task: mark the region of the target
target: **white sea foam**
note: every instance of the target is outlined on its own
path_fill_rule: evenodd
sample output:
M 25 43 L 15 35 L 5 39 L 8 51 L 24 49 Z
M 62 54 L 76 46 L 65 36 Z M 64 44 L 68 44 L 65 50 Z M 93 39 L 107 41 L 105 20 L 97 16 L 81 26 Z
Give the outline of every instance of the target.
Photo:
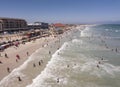
M 105 29 L 105 31 L 109 31 L 111 29 Z
M 115 30 L 115 32 L 119 32 L 120 30 Z
M 90 28 L 88 25 L 86 28 L 85 26 L 85 29 L 81 31 L 81 35 L 79 36 L 84 37 L 88 37 L 92 35 L 89 31 L 89 33 L 87 32 L 91 29 Z
M 116 73 L 120 73 L 120 71 L 119 67 L 113 65 L 109 63 L 98 64 L 98 61 L 94 59 L 91 58 L 86 60 L 85 59 L 83 59 L 87 62 L 81 65 L 81 69 L 79 69 L 83 72 L 89 72 L 90 75 L 92 75 L 100 77 L 105 77 L 106 76 L 114 78 L 116 75 Z M 99 67 L 96 66 L 99 65 Z
M 83 44 L 83 41 L 79 39 L 80 40 L 76 39 L 73 39 L 72 42 L 75 43 Z

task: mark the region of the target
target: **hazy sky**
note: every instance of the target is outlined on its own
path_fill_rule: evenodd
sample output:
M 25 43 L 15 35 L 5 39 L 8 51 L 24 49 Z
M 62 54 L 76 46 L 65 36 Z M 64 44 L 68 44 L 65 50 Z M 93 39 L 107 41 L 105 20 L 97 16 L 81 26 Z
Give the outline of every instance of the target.
M 116 21 L 120 20 L 120 0 L 0 0 L 0 17 L 4 17 L 21 18 L 26 19 L 29 23 L 37 21 L 47 22 L 52 23 L 56 22 L 69 23 L 94 23 L 104 21 Z

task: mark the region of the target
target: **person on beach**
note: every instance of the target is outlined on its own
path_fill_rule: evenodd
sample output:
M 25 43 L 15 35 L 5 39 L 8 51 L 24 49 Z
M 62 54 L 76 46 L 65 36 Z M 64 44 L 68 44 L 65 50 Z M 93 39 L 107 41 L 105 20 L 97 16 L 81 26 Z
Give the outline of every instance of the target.
M 29 52 L 26 52 L 27 56 L 29 56 Z
M 49 51 L 49 54 L 51 54 L 51 51 Z
M 41 63 L 41 62 L 39 61 L 38 63 L 40 67 Z
M 10 69 L 11 68 L 7 67 L 7 72 L 10 73 Z
M 21 76 L 17 77 L 18 79 L 18 81 L 22 81 L 23 80 L 19 77 Z
M 33 63 L 33 67 L 36 67 L 35 63 Z
M 5 52 L 5 58 L 8 58 L 8 56 Z
M 41 46 L 44 47 L 44 45 Z
M 2 64 L 2 61 L 0 61 L 0 64 Z
M 18 54 L 16 55 L 17 59 L 19 59 L 20 61 L 20 56 Z
M 2 56 L 0 52 L 0 57 L 2 57 Z

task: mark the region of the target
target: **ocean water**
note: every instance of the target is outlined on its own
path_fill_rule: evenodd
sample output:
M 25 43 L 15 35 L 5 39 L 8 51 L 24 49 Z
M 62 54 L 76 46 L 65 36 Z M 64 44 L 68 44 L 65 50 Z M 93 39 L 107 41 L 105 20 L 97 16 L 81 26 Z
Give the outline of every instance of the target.
M 27 87 L 120 87 L 120 50 L 119 52 L 120 46 L 120 25 L 97 25 L 95 26 L 86 26 L 84 30 L 79 30 L 79 28 L 70 35 L 72 35 L 72 39 L 70 41 L 66 41 L 61 47 L 59 50 L 58 50 L 53 54 L 51 59 L 44 70 L 43 69 L 42 73 L 37 76 L 30 85 L 26 86 Z M 117 51 L 116 49 L 117 47 Z
M 78 26 L 77 28 L 67 32 L 62 35 L 60 35 L 56 43 L 54 41 L 48 44 L 50 45 L 38 50 L 22 65 L 16 69 L 9 75 L 3 79 L 0 83 L 0 87 L 120 87 L 120 35 L 120 25 L 89 25 L 84 27 L 80 27 Z M 41 59 L 46 60 L 48 61 L 47 65 L 43 67 L 42 71 L 39 70 L 39 68 L 34 69 L 31 67 L 31 63 L 36 62 L 37 62 Z M 23 78 L 24 78 L 23 82 L 19 82 L 15 79 L 13 78 L 19 75 Z M 52 53 L 51 57 L 48 53 L 50 49 Z

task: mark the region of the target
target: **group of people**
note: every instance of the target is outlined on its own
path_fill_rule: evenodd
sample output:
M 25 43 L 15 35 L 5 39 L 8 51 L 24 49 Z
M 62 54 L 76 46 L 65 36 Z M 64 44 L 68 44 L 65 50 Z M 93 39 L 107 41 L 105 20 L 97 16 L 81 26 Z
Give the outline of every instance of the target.
M 39 66 L 43 64 L 43 60 L 41 59 L 38 63 Z M 37 64 L 33 63 L 33 67 L 36 67 L 36 65 Z
M 98 61 L 97 68 L 100 68 L 100 66 L 99 66 L 103 61 L 104 60 L 102 56 L 101 60 Z
M 43 64 L 43 60 L 41 59 L 38 63 L 39 67 L 40 66 Z M 22 78 L 19 76 L 17 77 L 18 81 L 22 81 Z M 33 67 L 36 67 L 36 65 L 37 64 L 33 63 Z M 10 72 L 10 70 L 11 69 L 7 68 L 8 72 Z
M 17 63 L 19 59 L 20 61 L 20 55 L 18 54 L 16 54 L 16 61 Z M 8 54 L 6 52 L 4 55 L 5 58 L 9 58 Z M 26 55 L 29 56 L 29 52 L 27 50 Z M 0 64 L 2 64 L 3 63 L 0 59 Z M 0 56 L 2 57 L 1 53 Z
M 19 62 L 17 61 L 21 59 L 19 54 L 16 54 L 16 62 Z M 10 73 L 11 72 L 9 67 L 7 67 L 7 72 Z M 29 56 L 29 52 L 26 52 L 26 55 Z M 5 57 L 8 58 L 8 56 L 5 52 Z M 2 63 L 1 60 L 0 62 Z
M 5 54 L 5 58 L 9 58 L 6 52 Z M 0 64 L 4 64 L 3 63 L 0 59 Z M 1 53 L 0 52 L 0 57 L 2 57 Z
M 40 61 L 37 62 L 39 63 L 33 63 L 33 66 L 34 68 L 37 67 L 37 64 L 40 66 L 45 62 L 41 59 Z M 15 58 L 16 56 L 16 62 L 18 62 L 21 58 L 22 57 L 18 54 L 16 54 Z M 17 79 L 18 81 L 22 81 L 22 77 L 20 76 L 18 76 Z M 11 73 L 11 71 L 10 67 L 7 67 L 7 72 L 10 73 Z M 9 58 L 9 56 L 6 52 L 4 56 L 6 57 L 4 58 Z M 48 51 L 48 54 L 51 55 L 53 53 L 50 51 Z M 56 42 L 60 43 L 60 39 L 59 37 L 58 41 L 55 42 L 58 43 Z M 26 55 L 29 56 L 29 52 L 26 52 Z M 57 80 L 57 83 L 59 83 L 59 77 Z M 47 43 L 47 47 L 48 45 L 48 41 L 46 41 Z M 0 61 L 0 64 L 2 64 L 2 61 Z M 60 45 L 59 47 L 56 49 L 59 49 Z M 44 47 L 43 44 L 42 47 Z M 51 48 L 52 48 L 52 47 L 51 46 Z
M 109 49 L 109 46 L 105 43 L 107 42 L 101 39 L 101 42 L 104 43 L 106 48 Z M 119 52 L 118 48 L 114 48 L 114 50 L 112 47 L 111 51 L 113 51 L 117 53 L 119 53 Z

